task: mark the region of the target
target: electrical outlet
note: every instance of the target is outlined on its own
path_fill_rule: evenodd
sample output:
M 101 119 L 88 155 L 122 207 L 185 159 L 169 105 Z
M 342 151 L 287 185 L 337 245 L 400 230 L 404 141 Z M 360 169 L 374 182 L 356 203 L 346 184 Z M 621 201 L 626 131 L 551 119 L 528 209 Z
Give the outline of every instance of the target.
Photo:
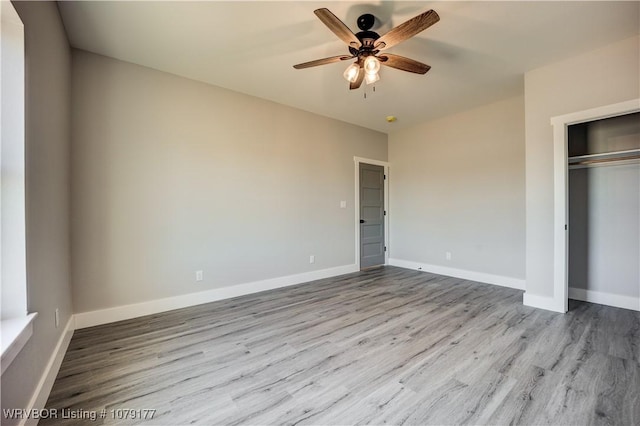
M 203 271 L 201 270 L 197 270 L 196 273 L 196 281 L 203 281 Z
M 450 261 L 452 259 L 452 255 L 451 252 L 446 252 L 446 260 Z
M 55 327 L 58 328 L 59 326 L 59 310 L 57 307 L 55 310 Z
M 310 255 L 309 258 L 309 263 L 311 264 L 315 263 L 315 257 L 314 255 Z
M 347 206 L 347 202 L 345 201 L 340 201 L 340 208 L 345 209 Z

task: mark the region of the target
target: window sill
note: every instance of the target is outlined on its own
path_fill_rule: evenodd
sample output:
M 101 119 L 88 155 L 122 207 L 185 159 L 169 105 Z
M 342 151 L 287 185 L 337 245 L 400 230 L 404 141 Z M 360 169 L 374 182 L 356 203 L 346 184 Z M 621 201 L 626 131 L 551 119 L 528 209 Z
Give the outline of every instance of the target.
M 1 343 L 2 351 L 0 363 L 1 367 L 1 373 L 2 375 L 25 345 L 33 334 L 33 321 L 38 313 L 32 313 L 22 317 L 9 319 L 5 319 L 0 322 L 1 326 Z

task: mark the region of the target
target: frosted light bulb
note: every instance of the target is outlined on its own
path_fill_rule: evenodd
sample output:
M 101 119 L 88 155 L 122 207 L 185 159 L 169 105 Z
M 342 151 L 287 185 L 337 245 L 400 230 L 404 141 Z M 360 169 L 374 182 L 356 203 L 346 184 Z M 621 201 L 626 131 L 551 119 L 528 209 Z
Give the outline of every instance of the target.
M 367 56 L 364 62 L 364 66 L 365 72 L 366 72 L 370 74 L 374 74 L 378 72 L 380 68 L 380 63 L 378 59 L 374 56 L 370 55 L 372 56 Z
M 372 73 L 367 72 L 365 75 L 365 80 L 366 84 L 370 84 L 374 83 L 380 79 L 378 72 Z
M 354 83 L 357 79 L 359 74 L 360 68 L 356 63 L 354 63 L 349 66 L 345 71 L 343 75 L 346 80 L 352 83 Z

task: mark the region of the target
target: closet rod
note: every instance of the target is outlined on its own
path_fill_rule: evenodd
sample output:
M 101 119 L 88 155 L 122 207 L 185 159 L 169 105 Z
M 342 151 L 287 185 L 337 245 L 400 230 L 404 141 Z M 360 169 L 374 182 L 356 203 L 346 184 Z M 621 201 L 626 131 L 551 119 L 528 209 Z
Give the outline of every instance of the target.
M 616 158 L 625 155 L 636 154 L 640 154 L 640 147 L 635 149 L 625 150 L 604 152 L 600 153 L 572 156 L 569 157 L 569 162 L 582 160 L 585 159 L 608 158 Z
M 640 155 L 632 155 L 630 156 L 621 157 L 613 158 L 609 158 L 595 159 L 585 160 L 577 162 L 573 162 L 569 163 L 569 166 L 585 165 L 603 163 L 630 160 L 640 159 Z

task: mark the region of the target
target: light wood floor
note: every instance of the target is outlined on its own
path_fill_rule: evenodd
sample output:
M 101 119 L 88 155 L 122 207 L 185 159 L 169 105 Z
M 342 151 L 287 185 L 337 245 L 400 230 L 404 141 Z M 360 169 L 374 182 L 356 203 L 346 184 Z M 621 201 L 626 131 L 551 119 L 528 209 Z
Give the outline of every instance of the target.
M 111 417 L 111 410 L 123 408 L 157 410 L 148 424 L 433 424 L 586 424 L 640 425 L 640 313 L 588 303 L 571 303 L 571 311 L 564 315 L 522 306 L 522 291 L 392 267 L 387 267 L 302 285 L 76 331 L 46 407 L 71 410 L 108 410 L 107 417 L 84 424 L 126 423 Z

